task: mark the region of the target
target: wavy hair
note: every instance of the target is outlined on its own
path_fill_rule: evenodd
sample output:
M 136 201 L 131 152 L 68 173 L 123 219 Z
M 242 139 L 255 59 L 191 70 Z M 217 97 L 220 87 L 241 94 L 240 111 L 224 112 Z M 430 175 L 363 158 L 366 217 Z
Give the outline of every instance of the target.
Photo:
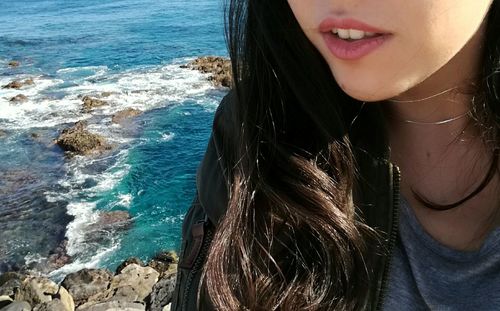
M 203 284 L 216 310 L 357 310 L 366 308 L 370 281 L 370 269 L 365 261 L 368 240 L 377 234 L 357 216 L 352 196 L 353 187 L 356 180 L 356 166 L 349 129 L 361 106 L 360 102 L 350 97 L 342 91 L 334 79 L 327 63 L 306 37 L 285 0 L 229 0 L 225 7 L 225 32 L 232 64 L 233 88 L 236 99 L 231 105 L 236 132 L 224 143 L 223 152 L 230 180 L 227 212 L 218 224 L 204 269 Z M 482 78 L 474 109 L 474 115 L 488 140 L 494 142 L 494 150 L 498 145 L 499 130 L 500 8 L 495 2 L 489 12 Z M 382 125 L 378 130 L 384 132 Z

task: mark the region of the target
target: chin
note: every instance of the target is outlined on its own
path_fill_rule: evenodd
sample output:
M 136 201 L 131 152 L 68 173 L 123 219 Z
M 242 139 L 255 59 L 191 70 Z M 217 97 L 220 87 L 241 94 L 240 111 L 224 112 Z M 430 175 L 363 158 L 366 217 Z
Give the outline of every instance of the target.
M 339 85 L 344 92 L 351 97 L 355 99 L 360 101 L 371 102 L 376 102 L 388 99 L 394 97 L 396 93 L 392 92 L 386 87 L 376 85 L 372 87 L 364 87 L 364 85 L 357 83 L 353 83 L 353 85 L 344 83 L 345 82 L 340 82 Z

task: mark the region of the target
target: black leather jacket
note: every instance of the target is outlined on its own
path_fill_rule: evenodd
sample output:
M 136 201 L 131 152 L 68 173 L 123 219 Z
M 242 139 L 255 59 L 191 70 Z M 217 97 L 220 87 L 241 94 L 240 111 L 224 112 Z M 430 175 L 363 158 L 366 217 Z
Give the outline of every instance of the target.
M 209 301 L 202 295 L 199 302 L 196 296 L 202 270 L 213 235 L 216 224 L 225 211 L 227 201 L 226 172 L 222 164 L 220 151 L 223 142 L 222 123 L 226 127 L 223 131 L 228 131 L 225 119 L 232 95 L 231 91 L 222 101 L 217 110 L 214 117 L 213 128 L 205 155 L 198 167 L 196 182 L 197 192 L 192 204 L 185 216 L 182 231 L 182 241 L 177 276 L 176 286 L 173 294 L 171 311 L 214 310 Z M 387 286 L 391 255 L 398 235 L 398 212 L 400 175 L 397 167 L 388 161 L 385 146 L 369 153 L 366 147 L 375 146 L 380 147 L 384 138 L 370 137 L 367 145 L 359 144 L 355 149 L 356 162 L 359 168 L 359 176 L 353 194 L 354 200 L 367 224 L 381 232 L 383 238 L 375 245 L 370 245 L 370 266 L 373 267 L 371 288 L 368 300 L 368 310 L 381 310 L 383 300 Z M 360 135 L 373 135 L 369 124 L 370 120 L 366 119 L 367 125 Z

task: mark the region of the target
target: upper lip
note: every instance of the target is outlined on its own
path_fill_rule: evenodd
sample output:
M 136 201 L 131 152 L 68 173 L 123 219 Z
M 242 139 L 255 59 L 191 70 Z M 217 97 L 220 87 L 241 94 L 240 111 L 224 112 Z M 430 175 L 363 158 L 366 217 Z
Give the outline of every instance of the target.
M 371 32 L 379 34 L 385 34 L 390 33 L 382 29 L 376 28 L 372 26 L 357 20 L 349 18 L 343 19 L 338 19 L 329 17 L 325 19 L 320 23 L 319 28 L 320 32 L 330 32 L 333 28 L 350 29 L 354 29 L 366 32 Z

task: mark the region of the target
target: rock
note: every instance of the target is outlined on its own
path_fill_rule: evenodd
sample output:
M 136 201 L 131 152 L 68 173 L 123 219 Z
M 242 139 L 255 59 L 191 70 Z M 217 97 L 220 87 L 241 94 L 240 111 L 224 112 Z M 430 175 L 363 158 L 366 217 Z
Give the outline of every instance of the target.
M 73 298 L 66 289 L 62 286 L 60 286 L 58 292 L 53 298 L 60 300 L 61 304 L 64 306 L 65 310 L 75 311 L 75 306 Z
M 7 136 L 7 132 L 3 130 L 0 129 L 0 138 L 3 138 Z
M 142 311 L 146 310 L 144 304 L 139 303 L 135 302 L 115 301 L 111 301 L 105 302 L 100 303 L 84 308 L 77 308 L 77 311 Z
M 93 110 L 94 108 L 102 106 L 107 104 L 107 102 L 96 98 L 93 98 L 89 96 L 84 96 L 82 99 L 83 104 L 82 107 L 82 111 L 85 112 L 89 112 Z
M 147 266 L 151 267 L 160 273 L 160 278 L 163 278 L 172 274 L 175 274 L 177 271 L 178 255 L 173 251 L 168 251 L 166 252 L 162 252 L 158 254 L 152 259 L 148 262 Z
M 203 57 L 199 57 L 186 65 L 180 67 L 185 68 L 189 68 L 200 71 L 204 73 L 209 73 L 210 75 L 208 79 L 213 82 L 214 85 L 217 86 L 232 87 L 232 74 L 231 63 L 230 59 L 221 57 L 211 56 L 207 56 Z
M 94 300 L 101 301 L 109 301 L 113 300 L 133 302 L 144 301 L 152 291 L 154 284 L 158 281 L 159 273 L 150 267 L 142 267 L 136 264 L 130 264 L 123 269 L 120 274 L 114 276 L 106 293 L 95 297 L 90 297 Z
M 11 82 L 6 85 L 2 86 L 2 88 L 19 89 L 27 85 L 33 85 L 34 83 L 33 79 L 31 78 L 29 78 L 23 81 L 15 80 Z
M 51 270 L 54 270 L 59 268 L 71 262 L 71 256 L 67 254 L 67 249 L 68 239 L 66 238 L 61 241 L 57 247 L 50 251 L 48 259 L 48 266 L 49 264 Z M 33 138 L 33 134 L 37 134 L 32 132 L 32 136 Z
M 23 83 L 25 85 L 34 85 L 34 80 L 31 78 L 26 79 Z
M 101 269 L 83 269 L 81 270 L 67 275 L 61 284 L 65 288 L 67 289 L 72 296 L 75 304 L 78 306 L 86 302 L 92 296 L 105 291 L 108 287 L 113 276 L 110 271 Z
M 74 307 L 73 309 L 69 309 L 58 299 L 54 299 L 54 300 L 40 304 L 34 307 L 32 311 L 74 311 Z
M 6 306 L 12 303 L 13 301 L 13 299 L 9 296 L 5 295 L 1 295 L 0 298 L 0 309 L 1 309 Z
M 47 278 L 39 277 L 29 277 L 23 281 L 21 287 L 16 290 L 14 296 L 14 300 L 19 301 L 26 301 L 32 305 L 36 305 L 41 303 L 48 302 L 52 300 L 52 295 L 54 295 L 58 292 L 59 286 L 55 283 Z
M 14 89 L 20 89 L 23 85 L 24 84 L 20 81 L 16 80 L 11 82 L 6 85 L 5 85 L 1 87 L 5 89 L 7 88 Z
M 163 279 L 162 279 L 155 284 L 152 290 L 149 300 L 149 306 L 148 310 L 155 311 L 162 311 L 164 307 L 171 303 L 176 281 L 176 274 L 175 274 Z
M 91 232 L 94 231 L 101 231 L 101 232 L 105 231 L 110 232 L 110 231 L 123 230 L 128 229 L 131 224 L 131 219 L 129 213 L 126 211 L 106 211 L 100 213 L 98 219 L 95 223 L 88 226 L 87 230 Z
M 15 96 L 10 99 L 9 101 L 13 103 L 19 103 L 27 101 L 28 99 L 25 95 L 21 94 L 19 94 Z
M 22 283 L 26 278 L 26 276 L 16 272 L 6 272 L 0 276 L 0 294 L 1 296 L 5 295 L 7 296 L 14 297 L 15 290 L 20 287 L 21 287 Z
M 136 264 L 140 266 L 144 266 L 144 264 L 139 258 L 135 257 L 130 257 L 119 265 L 116 270 L 115 274 L 120 274 L 123 269 L 127 266 L 131 264 Z
M 88 132 L 85 128 L 87 123 L 83 121 L 78 121 L 73 127 L 69 128 L 63 130 L 61 134 L 55 142 L 64 150 L 84 155 L 92 153 L 92 152 L 108 150 L 112 148 L 111 147 L 102 136 Z
M 103 92 L 99 95 L 102 97 L 108 97 L 112 95 L 113 94 L 115 94 L 115 92 L 112 92 L 107 91 Z
M 15 301 L 0 310 L 2 311 L 30 311 L 32 310 L 31 306 L 28 302 L 24 301 Z
M 171 303 L 169 303 L 169 304 L 165 306 L 162 310 L 163 311 L 170 311 L 171 309 Z
M 11 67 L 18 67 L 20 64 L 20 62 L 15 60 L 11 60 L 10 62 L 9 60 L 8 66 Z
M 120 123 L 124 121 L 125 119 L 129 118 L 134 117 L 141 114 L 143 112 L 142 111 L 137 109 L 131 108 L 127 108 L 127 109 L 120 111 L 116 113 L 112 116 L 112 122 L 115 123 Z

